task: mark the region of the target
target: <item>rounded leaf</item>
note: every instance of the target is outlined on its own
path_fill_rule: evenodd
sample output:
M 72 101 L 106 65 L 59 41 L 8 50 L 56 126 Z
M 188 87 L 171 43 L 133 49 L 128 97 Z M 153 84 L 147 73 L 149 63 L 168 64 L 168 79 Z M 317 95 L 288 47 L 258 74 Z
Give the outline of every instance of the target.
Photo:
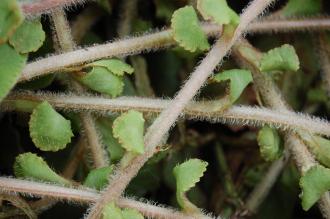
M 0 44 L 5 43 L 8 39 L 14 32 L 19 25 L 23 22 L 24 18 L 21 11 L 19 6 L 16 0 L 1 0 L 0 3 Z
M 282 16 L 289 17 L 297 16 L 301 16 L 314 15 L 320 13 L 322 10 L 322 0 L 304 0 L 302 4 L 301 0 L 289 0 L 287 4 L 282 8 L 280 12 Z
M 122 214 L 124 219 L 144 219 L 144 218 L 141 213 L 134 209 L 126 208 L 122 210 Z
M 71 182 L 60 176 L 52 170 L 44 160 L 40 157 L 35 154 L 31 153 L 25 153 L 17 156 L 14 165 L 14 170 L 16 177 L 35 179 L 35 180 L 53 182 L 60 184 L 67 185 L 71 185 Z
M 103 214 L 102 219 L 124 219 L 122 213 L 121 209 L 120 208 L 116 206 L 114 202 L 110 202 L 112 203 L 109 203 L 104 206 L 102 214 Z
M 34 143 L 40 150 L 47 151 L 57 151 L 65 148 L 67 144 L 71 142 L 71 138 L 73 135 L 71 128 L 71 124 L 69 120 L 67 120 L 60 114 L 53 109 L 51 105 L 47 102 L 43 102 L 34 109 L 32 114 L 30 118 L 29 125 L 30 135 Z
M 95 189 L 100 190 L 105 187 L 108 183 L 109 177 L 110 175 L 113 171 L 113 166 L 108 166 L 110 167 L 104 167 L 96 169 L 90 171 L 84 182 L 84 185 Z
M 260 149 L 261 156 L 267 161 L 273 161 L 277 159 L 281 156 L 282 151 L 280 147 L 280 137 L 276 129 L 273 129 L 268 126 L 264 126 L 258 133 L 258 137 L 257 138 Z
M 134 71 L 134 69 L 128 64 L 120 60 L 116 59 L 106 59 L 102 60 L 96 61 L 87 65 L 88 66 L 97 67 L 95 66 L 107 68 L 109 71 L 115 75 L 119 76 L 123 76 L 125 74 L 123 73 L 132 74 Z
M 102 67 L 93 67 L 93 69 L 87 74 L 81 78 L 80 77 L 80 81 L 91 89 L 98 92 L 110 95 L 110 96 L 115 97 L 121 94 L 123 90 L 124 85 L 122 77 L 117 76 L 108 71 L 106 68 Z
M 123 113 L 121 116 L 117 117 L 113 124 L 113 131 L 114 137 L 118 139 L 123 148 L 124 148 L 128 151 L 140 154 L 144 153 L 144 123 L 145 121 L 143 117 L 142 113 L 132 110 L 131 110 L 126 113 Z
M 14 34 L 9 38 L 9 42 L 15 49 L 17 51 L 20 53 L 25 53 L 34 52 L 36 51 L 42 46 L 45 39 L 45 33 L 42 28 L 42 26 L 39 20 L 29 21 L 26 20 L 19 26 Z
M 20 75 L 22 70 L 25 65 L 27 60 L 27 56 L 25 55 L 21 55 L 18 53 L 11 47 L 7 44 L 4 44 L 0 45 L 0 78 L 0 101 L 5 97 L 14 86 Z M 1 30 L 1 26 L 0 24 L 0 28 Z
M 218 82 L 230 80 L 230 94 L 229 94 L 231 102 L 234 103 L 239 97 L 245 88 L 253 79 L 250 71 L 241 69 L 234 69 L 230 70 L 227 70 L 217 74 L 213 77 L 214 81 Z
M 301 178 L 299 183 L 302 190 L 300 196 L 302 200 L 302 206 L 305 211 L 309 210 L 320 198 L 323 194 L 329 190 L 330 190 L 330 169 L 324 167 L 320 165 L 316 165 L 312 167 L 301 177 Z
M 299 64 L 299 59 L 297 55 L 293 46 L 286 44 L 285 44 L 280 47 L 269 50 L 267 53 L 262 56 L 260 63 L 260 71 L 264 72 L 271 71 L 297 71 L 299 68 L 300 62 Z
M 216 23 L 220 25 L 227 24 L 232 24 L 237 25 L 239 22 L 239 17 L 236 13 L 236 12 L 231 9 L 228 5 L 226 1 L 227 0 L 198 0 L 197 3 L 197 8 L 198 10 L 202 15 L 204 19 L 209 20 L 215 21 Z
M 201 28 L 195 11 L 192 6 L 187 6 L 174 11 L 171 21 L 171 27 L 173 32 L 173 36 L 176 42 L 185 49 L 189 51 L 193 52 L 197 50 L 207 50 L 210 46 L 204 33 Z

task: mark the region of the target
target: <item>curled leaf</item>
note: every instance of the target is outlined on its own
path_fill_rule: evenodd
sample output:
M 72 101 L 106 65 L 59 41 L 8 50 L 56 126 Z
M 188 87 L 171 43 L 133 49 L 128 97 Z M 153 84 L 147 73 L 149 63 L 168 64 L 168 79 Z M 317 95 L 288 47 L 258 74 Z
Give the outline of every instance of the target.
M 176 187 L 177 191 L 176 194 L 177 200 L 179 204 L 184 210 L 188 212 L 195 211 L 197 207 L 190 203 L 188 199 L 186 198 L 185 193 L 190 189 L 195 186 L 195 185 L 200 179 L 203 175 L 203 174 L 206 170 L 208 163 L 199 159 L 191 159 L 181 164 L 176 166 L 173 170 L 174 175 L 176 180 Z
M 121 116 L 117 117 L 113 124 L 113 131 L 114 137 L 118 139 L 122 146 L 124 148 L 128 151 L 135 153 L 140 154 L 144 153 L 144 141 L 143 137 L 144 131 L 144 123 L 145 121 L 143 117 L 142 113 L 132 110 L 131 110 L 126 113 L 123 113 Z
M 9 37 L 13 34 L 17 27 L 22 23 L 24 18 L 21 11 L 19 6 L 16 0 L 1 0 L 0 3 L 0 44 L 1 44 L 7 41 Z
M 91 89 L 98 92 L 107 94 L 113 97 L 115 97 L 121 94 L 123 90 L 124 85 L 122 77 L 117 76 L 108 71 L 106 68 L 102 67 L 93 67 L 93 68 L 90 72 L 79 79 L 83 84 L 87 86 Z
M 234 69 L 230 70 L 227 70 L 217 74 L 213 77 L 214 81 L 218 82 L 230 80 L 230 94 L 229 94 L 231 102 L 234 103 L 239 97 L 245 88 L 253 79 L 250 71 L 241 69 Z
M 231 9 L 228 5 L 226 1 L 227 0 L 198 0 L 197 3 L 197 8 L 198 10 L 202 15 L 204 19 L 214 21 L 220 25 L 225 24 L 230 24 L 237 25 L 239 22 L 239 17 L 236 13 L 236 12 Z
M 300 196 L 302 200 L 302 206 L 305 211 L 309 210 L 320 198 L 323 194 L 329 190 L 330 190 L 330 169 L 324 167 L 320 165 L 316 165 L 312 167 L 301 177 L 301 178 L 299 183 L 302 190 Z
M 30 118 L 29 125 L 30 135 L 34 143 L 40 150 L 47 151 L 57 151 L 65 148 L 67 144 L 71 142 L 71 138 L 73 135 L 71 128 L 71 124 L 69 120 L 67 120 L 60 114 L 53 109 L 51 105 L 47 102 L 43 102 L 34 109 L 32 114 Z
M 44 160 L 40 157 L 35 154 L 31 153 L 25 153 L 17 156 L 14 165 L 14 170 L 15 174 L 17 177 L 26 178 L 30 178 L 35 180 L 53 182 L 60 184 L 67 185 L 71 185 L 71 182 L 60 176 L 52 170 Z
M 261 156 L 267 161 L 273 161 L 277 159 L 281 156 L 280 139 L 280 137 L 276 129 L 270 128 L 269 126 L 265 126 L 258 132 L 258 136 L 257 138 L 260 149 Z
M 42 46 L 45 39 L 45 33 L 42 28 L 42 26 L 39 20 L 36 20 L 32 21 L 25 21 L 18 27 L 16 31 L 9 39 L 9 43 L 14 47 L 17 52 L 21 53 L 25 53 L 34 52 L 36 51 Z
M 84 182 L 84 185 L 95 189 L 100 190 L 105 187 L 108 183 L 109 177 L 110 175 L 113 171 L 113 166 L 108 166 L 110 167 L 104 167 L 96 169 L 90 171 Z
M 107 69 L 112 73 L 115 75 L 119 76 L 123 76 L 125 74 L 123 73 L 132 74 L 134 71 L 134 69 L 128 64 L 120 60 L 116 59 L 103 59 L 105 60 L 101 60 L 93 62 L 87 65 L 88 66 L 97 67 L 95 66 L 102 67 L 103 67 Z
M 260 67 L 259 67 L 262 72 L 273 71 L 297 71 L 299 68 L 300 62 L 299 64 L 299 59 L 297 55 L 293 46 L 286 44 L 285 44 L 280 47 L 269 50 L 267 53 L 262 56 L 260 63 Z
M 197 50 L 207 50 L 210 46 L 205 35 L 200 26 L 195 10 L 191 6 L 187 6 L 174 11 L 171 21 L 171 26 L 173 33 L 174 40 L 178 42 L 180 46 L 187 50 L 191 52 L 195 52 Z
M 18 79 L 25 64 L 27 59 L 27 56 L 18 54 L 14 49 L 7 44 L 3 44 L 1 45 L 0 46 L 0 67 L 1 65 L 0 72 L 0 101 L 6 96 L 13 87 Z M 1 30 L 1 25 L 0 28 Z

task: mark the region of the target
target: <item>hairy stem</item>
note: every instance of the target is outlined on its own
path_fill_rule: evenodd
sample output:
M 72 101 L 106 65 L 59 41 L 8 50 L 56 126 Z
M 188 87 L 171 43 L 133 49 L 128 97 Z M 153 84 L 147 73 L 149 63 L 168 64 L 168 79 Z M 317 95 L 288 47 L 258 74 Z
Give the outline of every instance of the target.
M 57 185 L 53 185 L 42 183 L 29 181 L 10 178 L 0 177 L 0 190 L 4 193 L 20 193 L 27 196 L 46 197 L 78 203 L 89 203 L 94 202 L 101 196 L 96 190 L 77 189 L 62 187 Z M 137 210 L 142 213 L 146 217 L 154 218 L 187 219 L 193 219 L 189 216 L 170 208 L 162 207 L 126 198 L 120 198 L 117 202 L 118 206 L 124 208 L 133 208 Z
M 22 211 L 23 211 L 26 216 L 31 219 L 37 219 L 37 215 L 35 213 L 30 207 L 28 203 L 23 199 L 20 197 L 16 195 L 2 194 L 0 194 L 0 199 L 1 201 L 4 200 L 8 201 L 14 206 L 18 208 Z M 2 217 L 2 213 L 0 211 L 0 217 Z M 3 216 L 5 216 L 4 214 Z
M 272 0 L 254 0 L 242 14 L 240 23 L 231 37 L 224 36 L 218 40 L 201 63 L 191 75 L 189 79 L 168 106 L 161 113 L 148 129 L 145 136 L 145 144 L 146 150 L 145 154 L 139 156 L 132 161 L 130 165 L 122 171 L 115 173 L 110 183 L 104 191 L 102 196 L 92 208 L 86 218 L 93 219 L 98 219 L 101 211 L 106 203 L 117 199 L 122 193 L 132 178 L 137 174 L 139 170 L 144 164 L 157 150 L 157 146 L 162 140 L 164 136 L 175 122 L 189 102 L 203 85 L 207 79 L 213 72 L 215 68 L 223 58 L 229 51 L 234 44 L 242 35 L 248 24 L 260 14 L 269 4 L 273 2 Z
M 30 16 L 45 14 L 49 13 L 56 9 L 62 9 L 71 6 L 82 4 L 87 1 L 83 0 L 42 0 L 40 1 L 35 1 L 31 3 L 23 3 L 21 7 L 25 15 Z
M 198 120 L 203 120 L 215 123 L 218 122 L 227 124 L 242 125 L 247 125 L 260 127 L 266 124 L 282 130 L 291 130 L 295 131 L 301 129 L 312 133 L 330 136 L 330 125 L 328 121 L 305 114 L 290 112 L 282 112 L 265 108 L 261 108 L 248 106 L 233 106 L 225 110 L 226 106 L 225 102 L 221 100 L 190 102 L 185 108 L 181 116 L 187 119 Z M 0 105 L 0 110 L 4 111 L 9 110 L 20 110 L 18 104 L 27 101 L 38 102 L 45 101 L 49 102 L 52 106 L 59 110 L 79 112 L 91 112 L 103 115 L 109 112 L 124 112 L 132 109 L 147 113 L 159 113 L 163 110 L 170 104 L 171 100 L 135 97 L 122 97 L 114 99 L 110 99 L 96 96 L 78 96 L 70 94 L 37 93 L 25 92 L 16 92 L 9 95 Z
M 319 42 L 318 51 L 317 49 L 321 68 L 321 75 L 328 95 L 330 95 L 330 55 L 329 57 L 330 48 L 326 38 L 327 37 L 325 33 L 324 32 L 320 32 L 322 33 L 319 33 L 319 39 L 318 44 Z
M 87 138 L 89 148 L 91 152 L 93 158 L 94 166 L 97 168 L 108 166 L 109 162 L 107 158 L 107 154 L 101 142 L 101 139 L 99 134 L 93 117 L 88 113 L 80 113 L 79 116 L 81 120 L 84 133 Z M 61 9 L 57 9 L 51 14 L 54 27 L 55 34 L 60 50 L 67 51 L 72 51 L 75 47 L 75 45 L 71 34 L 71 30 L 65 15 L 64 11 Z M 77 93 L 84 92 L 84 88 L 79 84 L 71 79 L 70 85 L 70 89 Z
M 53 55 L 30 63 L 26 65 L 19 80 L 21 82 L 31 80 L 34 78 L 57 72 L 65 71 L 69 67 L 86 63 L 99 59 L 105 58 L 126 56 L 129 55 L 138 54 L 147 51 L 153 51 L 171 46 L 175 44 L 170 29 L 162 31 L 144 35 L 116 41 L 104 44 L 89 47 L 61 54 Z M 268 28 L 268 32 L 273 31 L 275 27 L 269 24 L 270 21 L 266 21 L 265 26 L 257 22 L 248 26 L 248 32 L 262 32 Z M 206 34 L 210 36 L 218 36 L 222 31 L 222 27 L 217 25 L 209 24 L 201 25 Z M 291 24 L 287 25 L 280 24 L 277 31 L 287 31 Z M 324 29 L 330 29 L 330 19 L 321 19 L 328 24 L 324 26 Z M 290 21 L 281 21 L 282 23 L 289 22 Z M 300 30 L 304 30 L 308 27 L 299 29 Z M 285 27 L 282 29 L 279 27 L 281 26 Z
M 261 54 L 246 41 L 236 45 L 234 49 L 234 54 L 238 57 L 241 64 L 247 67 L 251 70 L 256 88 L 261 96 L 264 103 L 274 109 L 276 109 L 282 112 L 287 112 L 291 110 L 290 106 L 285 102 L 278 88 L 268 74 L 264 74 L 260 72 L 258 68 L 258 64 Z M 314 158 L 312 154 L 308 151 L 307 147 L 301 139 L 297 133 L 291 132 L 286 132 L 284 135 L 285 143 L 289 151 L 295 160 L 297 165 L 303 175 L 308 170 L 317 163 Z M 330 210 L 330 203 L 327 199 L 328 194 L 324 194 L 320 200 L 322 208 Z M 325 211 L 321 208 L 322 213 Z M 325 217 L 328 215 L 324 214 L 323 216 Z M 268 187 L 271 188 L 272 184 Z

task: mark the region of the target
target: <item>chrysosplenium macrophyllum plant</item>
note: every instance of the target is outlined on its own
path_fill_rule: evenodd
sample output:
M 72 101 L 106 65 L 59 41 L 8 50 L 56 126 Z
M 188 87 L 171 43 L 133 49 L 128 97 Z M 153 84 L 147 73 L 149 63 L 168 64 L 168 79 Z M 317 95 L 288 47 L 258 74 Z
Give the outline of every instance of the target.
M 2 147 L 0 158 L 0 218 L 61 218 L 116 219 L 167 218 L 173 219 L 204 218 L 330 218 L 330 123 L 327 118 L 330 111 L 330 29 L 329 9 L 326 0 L 252 0 L 248 2 L 236 0 L 197 0 L 193 1 L 139 0 L 0 0 L 0 124 Z

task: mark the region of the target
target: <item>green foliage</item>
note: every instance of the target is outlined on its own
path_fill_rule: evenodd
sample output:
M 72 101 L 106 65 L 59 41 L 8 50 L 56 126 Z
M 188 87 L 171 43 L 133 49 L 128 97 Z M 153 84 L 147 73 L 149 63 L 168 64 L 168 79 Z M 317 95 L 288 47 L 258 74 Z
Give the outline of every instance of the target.
M 114 137 L 118 139 L 122 146 L 124 148 L 128 151 L 138 154 L 140 154 L 144 153 L 144 141 L 143 137 L 144 129 L 144 123 L 145 121 L 143 117 L 142 113 L 132 110 L 131 110 L 126 113 L 123 113 L 121 116 L 117 117 L 113 124 L 113 131 Z
M 286 44 L 285 44 L 280 47 L 269 50 L 266 54 L 264 54 L 260 62 L 260 69 L 262 72 L 275 71 L 297 71 L 299 68 L 300 62 L 299 64 L 299 59 L 297 55 L 293 46 Z
M 171 27 L 173 32 L 173 36 L 175 40 L 181 46 L 185 49 L 191 52 L 195 52 L 197 50 L 207 50 L 210 46 L 207 40 L 207 38 L 200 26 L 195 10 L 192 6 L 187 6 L 174 11 L 171 21 Z
M 185 193 L 190 189 L 195 186 L 196 183 L 200 181 L 200 179 L 203 175 L 203 174 L 206 170 L 208 163 L 199 159 L 191 159 L 181 164 L 176 166 L 173 170 L 174 175 L 176 180 L 176 187 L 177 191 L 176 194 L 177 200 L 179 204 L 184 210 L 188 212 L 192 212 L 196 211 L 196 207 L 187 199 Z
M 273 161 L 277 159 L 281 156 L 282 151 L 280 147 L 280 137 L 276 129 L 270 128 L 269 126 L 265 126 L 258 132 L 258 136 L 257 138 L 260 149 L 261 156 L 267 161 Z
M 284 17 L 301 16 L 312 15 L 321 12 L 322 8 L 322 0 L 302 0 L 304 1 L 298 0 L 289 0 L 288 2 L 281 11 L 281 15 L 286 16 Z
M 230 96 L 231 103 L 234 103 L 239 97 L 245 88 L 253 79 L 250 71 L 241 69 L 234 69 L 230 70 L 227 70 L 217 74 L 213 77 L 214 81 L 218 82 L 225 81 L 229 80 L 230 82 L 229 96 Z
M 8 39 L 14 32 L 19 25 L 23 22 L 23 16 L 19 6 L 16 0 L 1 0 L 0 3 L 0 44 L 5 43 Z
M 134 70 L 131 66 L 120 60 L 116 59 L 105 59 L 97 61 L 91 63 L 86 66 L 90 66 L 95 67 L 97 66 L 106 68 L 109 71 L 115 75 L 119 76 L 123 76 L 125 74 L 123 73 L 131 74 L 135 71 Z
M 204 18 L 204 19 L 214 21 L 218 24 L 220 25 L 225 24 L 229 24 L 238 25 L 239 21 L 239 17 L 236 13 L 236 12 L 231 9 L 228 5 L 226 1 L 227 0 L 198 0 L 197 3 L 197 8 Z
M 55 111 L 49 103 L 45 101 L 37 106 L 34 110 L 30 118 L 29 125 L 30 135 L 34 143 L 40 150 L 47 151 L 57 151 L 65 148 L 67 144 L 71 142 L 71 138 L 73 135 L 71 127 L 70 121 L 65 119 L 62 115 Z
M 299 183 L 302 190 L 300 196 L 302 200 L 302 206 L 305 211 L 309 210 L 320 198 L 323 194 L 329 190 L 330 190 L 330 169 L 324 167 L 320 165 L 316 165 L 312 167 L 301 177 L 300 182 L 301 183 Z
M 103 211 L 103 215 L 102 219 L 142 219 L 144 218 L 138 211 L 134 209 L 130 209 L 126 208 L 125 209 L 121 209 L 118 207 L 112 202 L 113 203 L 109 203 L 104 207 Z
M 122 78 L 113 74 L 103 67 L 93 67 L 91 71 L 87 74 L 83 76 L 80 80 L 83 84 L 87 86 L 91 89 L 99 92 L 104 93 L 113 97 L 115 97 L 121 94 L 123 90 L 124 84 Z
M 25 21 L 18 27 L 16 31 L 9 39 L 9 43 L 14 47 L 17 52 L 22 53 L 36 52 L 43 44 L 45 40 L 45 33 L 42 28 L 42 26 L 39 20 L 36 20 L 32 21 Z
M 104 167 L 96 169 L 91 170 L 86 178 L 84 182 L 84 185 L 95 189 L 100 190 L 105 187 L 108 183 L 109 177 L 110 175 L 113 171 L 113 166 L 108 166 L 110 167 Z
M 7 44 L 3 44 L 1 45 L 0 46 L 0 79 L 0 101 L 6 96 L 13 87 L 15 84 L 20 75 L 23 68 L 24 67 L 27 60 L 27 56 L 18 54 L 14 49 Z M 0 11 L 0 15 L 1 17 L 1 13 Z M 1 30 L 1 26 L 0 24 L 0 28 Z
M 71 182 L 60 176 L 51 169 L 48 165 L 42 158 L 37 156 L 36 154 L 30 153 L 25 153 L 18 156 L 17 155 L 14 165 L 14 171 L 16 176 L 18 177 L 32 179 L 42 181 L 52 182 L 65 185 L 71 185 Z

